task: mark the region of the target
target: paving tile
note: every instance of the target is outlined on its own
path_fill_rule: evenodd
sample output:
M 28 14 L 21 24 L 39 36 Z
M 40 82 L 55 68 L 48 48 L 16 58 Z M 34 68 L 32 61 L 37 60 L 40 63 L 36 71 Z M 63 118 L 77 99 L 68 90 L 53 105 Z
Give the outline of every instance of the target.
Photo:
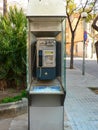
M 84 79 L 84 77 L 80 75 L 80 72 L 76 70 L 72 71 L 71 70 L 67 70 L 67 79 L 68 79 L 70 79 L 71 82 L 68 80 L 67 80 L 67 94 L 65 102 L 65 110 L 69 119 L 70 122 L 73 130 L 98 130 L 98 95 L 97 95 L 90 90 L 89 89 L 88 87 L 93 87 L 91 86 L 90 86 L 91 80 L 93 80 L 93 84 L 95 86 L 97 84 L 95 81 L 95 85 L 94 84 L 94 78 L 95 80 L 97 79 L 87 74 L 86 75 Z

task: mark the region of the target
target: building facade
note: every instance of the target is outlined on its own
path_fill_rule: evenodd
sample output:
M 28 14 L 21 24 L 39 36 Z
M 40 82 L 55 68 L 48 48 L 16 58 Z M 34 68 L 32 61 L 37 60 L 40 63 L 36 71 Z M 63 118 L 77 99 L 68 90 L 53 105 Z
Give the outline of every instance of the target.
M 94 44 L 98 38 L 97 39 L 98 35 L 97 37 L 97 32 L 95 32 L 92 28 L 92 22 L 88 23 L 86 23 L 87 41 L 86 39 L 85 44 L 85 57 L 90 58 L 96 58 L 96 55 L 95 48 Z M 74 44 L 74 56 L 82 57 L 83 55 L 83 41 L 84 35 L 83 37 L 84 33 L 83 26 L 83 21 L 80 20 L 80 21 L 77 28 L 75 35 Z M 66 54 L 69 55 L 70 55 L 71 41 L 71 34 L 69 26 L 68 21 L 66 21 Z M 78 14 L 76 14 L 72 21 L 73 27 L 75 26 L 78 18 Z

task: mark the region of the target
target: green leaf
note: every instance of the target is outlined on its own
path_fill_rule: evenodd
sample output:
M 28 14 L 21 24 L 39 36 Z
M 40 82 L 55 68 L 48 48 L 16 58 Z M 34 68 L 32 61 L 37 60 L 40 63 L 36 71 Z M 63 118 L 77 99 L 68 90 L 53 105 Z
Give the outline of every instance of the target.
M 26 59 L 26 37 L 27 33 L 26 32 L 27 22 L 26 17 L 23 12 L 21 8 L 19 11 L 15 5 L 14 7 L 10 7 L 7 17 L 1 15 L 0 18 L 0 76 L 1 80 L 3 78 L 9 80 L 14 80 L 14 81 L 16 84 L 16 86 L 21 86 L 23 80 L 22 79 L 24 75 L 26 72 L 26 63 L 25 65 Z

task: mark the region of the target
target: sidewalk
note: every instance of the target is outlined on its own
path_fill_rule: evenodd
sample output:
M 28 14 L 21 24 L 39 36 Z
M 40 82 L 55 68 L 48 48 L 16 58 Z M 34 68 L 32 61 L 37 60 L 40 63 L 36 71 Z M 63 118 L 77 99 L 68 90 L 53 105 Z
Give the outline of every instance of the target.
M 66 69 L 66 80 L 67 78 L 66 86 L 67 94 L 65 102 L 65 119 L 64 123 L 65 125 L 64 130 L 98 130 L 98 95 L 97 95 L 88 88 L 89 87 L 98 87 L 98 79 L 97 79 L 93 76 L 86 73 L 85 76 L 82 76 L 81 72 L 79 69 L 75 69 L 71 70 L 70 69 Z M 27 114 L 23 114 L 25 115 L 21 115 L 15 118 L 8 119 L 2 120 L 0 120 L 0 129 L 3 130 L 28 130 L 28 118 Z M 66 115 L 67 113 L 67 117 Z
M 72 69 L 74 70 L 67 69 L 66 73 L 67 77 L 66 76 L 67 81 L 66 86 L 67 94 L 65 102 L 65 110 L 67 114 L 69 121 L 70 126 L 71 124 L 72 130 L 98 130 L 98 95 L 93 92 L 88 88 L 91 87 L 98 87 L 98 79 L 95 77 L 86 73 L 85 76 L 82 75 L 80 70 L 78 69 Z

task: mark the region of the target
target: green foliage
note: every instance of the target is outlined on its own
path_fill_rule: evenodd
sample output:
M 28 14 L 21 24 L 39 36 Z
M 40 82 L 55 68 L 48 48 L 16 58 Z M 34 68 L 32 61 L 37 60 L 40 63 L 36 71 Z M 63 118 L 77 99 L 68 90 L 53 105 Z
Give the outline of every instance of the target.
M 23 97 L 27 97 L 27 91 L 23 90 L 21 93 L 22 98 Z
M 19 95 L 17 96 L 16 96 L 12 98 L 11 97 L 5 98 L 1 101 L 1 103 L 5 103 L 14 102 L 21 100 L 21 96 Z
M 14 81 L 16 86 L 18 87 L 19 86 L 22 84 L 24 79 L 25 79 L 26 69 L 26 29 L 27 23 L 26 18 L 21 8 L 19 11 L 14 5 L 14 8 L 10 7 L 9 11 L 7 15 L 8 16 L 0 16 L 0 79 L 7 79 L 9 81 Z
M 13 97 L 9 97 L 2 99 L 1 103 L 5 103 L 14 102 L 18 101 L 25 97 L 26 99 L 27 97 L 27 92 L 25 90 L 21 92 L 21 94 Z
M 91 22 L 89 21 L 93 20 L 94 16 L 93 15 L 89 13 L 86 19 L 86 22 Z
M 73 11 L 76 10 L 76 3 L 75 5 L 74 0 L 67 0 L 67 11 L 69 14 L 69 15 L 75 12 Z
M 81 15 L 82 12 L 87 12 L 88 16 L 87 15 L 86 21 L 89 22 L 92 20 L 93 20 L 94 16 L 93 18 L 94 13 L 93 15 L 93 10 L 95 5 L 95 1 L 97 0 L 91 1 L 86 0 L 83 5 L 83 1 L 80 2 L 80 4 L 75 3 L 75 1 L 73 0 L 68 0 L 66 1 L 67 3 L 66 9 L 67 11 L 67 15 L 71 16 L 71 14 L 73 18 L 74 16 L 74 14 L 78 14 L 78 16 Z

